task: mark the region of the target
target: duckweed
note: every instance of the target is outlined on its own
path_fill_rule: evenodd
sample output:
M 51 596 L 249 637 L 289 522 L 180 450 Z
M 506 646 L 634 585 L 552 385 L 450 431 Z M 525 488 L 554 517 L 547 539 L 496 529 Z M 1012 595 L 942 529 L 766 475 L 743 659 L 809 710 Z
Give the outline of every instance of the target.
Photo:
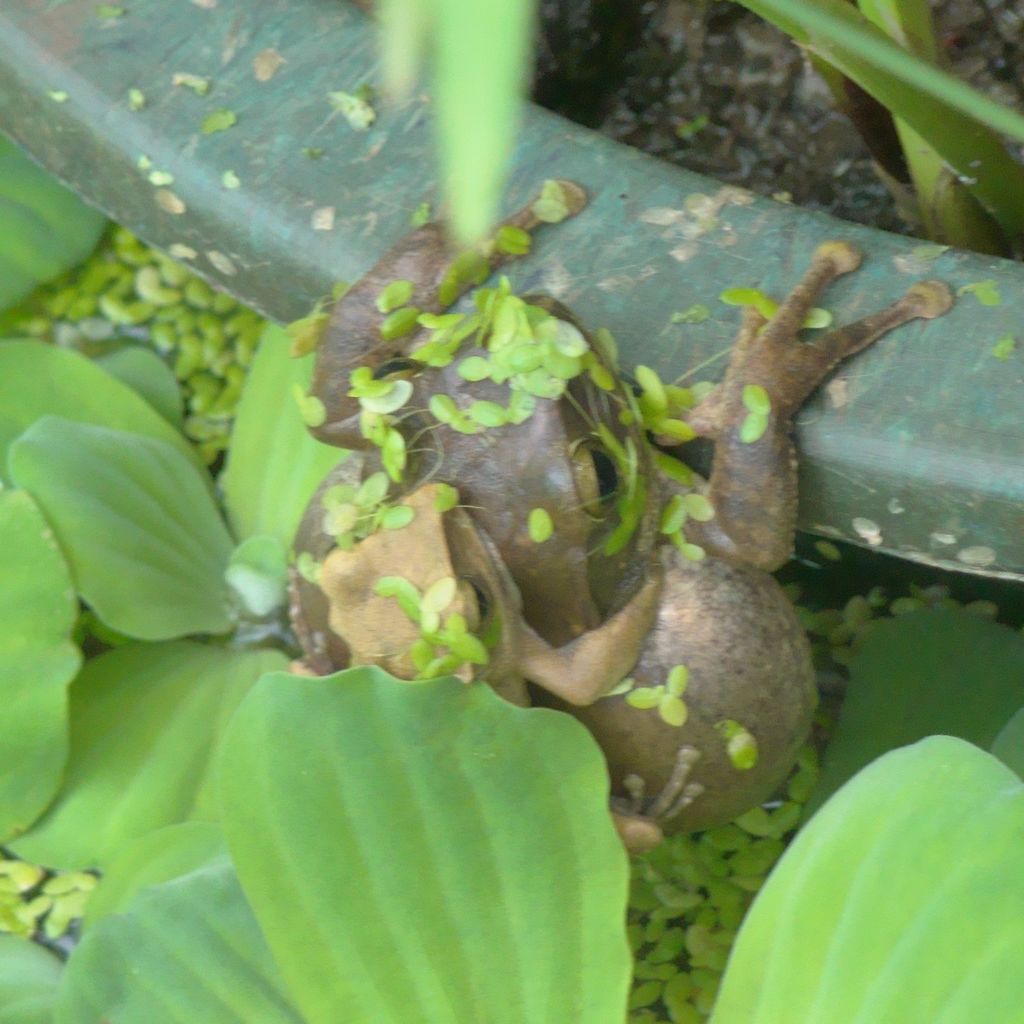
M 166 254 L 148 247 L 123 228 L 114 228 L 92 257 L 76 269 L 41 287 L 20 305 L 0 315 L 0 336 L 27 336 L 98 355 L 125 345 L 148 343 L 171 365 L 180 383 L 185 408 L 184 429 L 206 462 L 213 463 L 226 448 L 235 406 L 265 322 L 226 293 L 216 291 Z

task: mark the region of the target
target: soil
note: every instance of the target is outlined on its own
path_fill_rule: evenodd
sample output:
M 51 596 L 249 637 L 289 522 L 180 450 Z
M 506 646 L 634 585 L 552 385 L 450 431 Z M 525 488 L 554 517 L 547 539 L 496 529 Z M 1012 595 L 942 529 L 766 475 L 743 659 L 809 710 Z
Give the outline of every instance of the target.
M 913 233 L 915 226 L 906 220 L 877 174 L 869 149 L 846 117 L 835 110 L 828 89 L 798 47 L 787 36 L 737 4 L 721 0 L 656 0 L 624 4 L 607 0 L 547 0 L 542 5 L 542 25 L 535 92 L 538 102 L 627 144 L 700 173 L 768 195 L 790 197 L 793 203 L 891 231 Z M 963 79 L 1000 102 L 1024 111 L 1024 4 L 1019 0 L 932 0 L 936 25 L 949 67 Z

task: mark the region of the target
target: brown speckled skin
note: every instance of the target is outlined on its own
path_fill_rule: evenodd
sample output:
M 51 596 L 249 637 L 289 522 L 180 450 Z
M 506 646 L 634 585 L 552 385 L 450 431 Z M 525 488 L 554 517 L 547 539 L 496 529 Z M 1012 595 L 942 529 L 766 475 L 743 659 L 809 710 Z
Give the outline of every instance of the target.
M 684 698 L 690 713 L 682 728 L 665 724 L 656 711 L 630 708 L 623 696 L 606 697 L 587 707 L 569 708 L 538 691 L 536 701 L 569 711 L 590 729 L 607 756 L 614 794 L 624 795 L 623 777 L 632 773 L 644 779 L 646 797 L 655 797 L 668 782 L 680 746 L 693 746 L 700 754 L 686 781 L 699 783 L 704 791 L 672 819 L 658 819 L 664 832 L 690 831 L 727 821 L 767 798 L 784 779 L 807 732 L 817 695 L 808 642 L 787 598 L 772 577 L 760 571 L 732 566 L 717 558 L 689 564 L 671 549 L 664 549 L 669 566 L 654 629 L 649 634 L 632 675 L 638 686 L 661 686 L 674 665 L 685 664 L 690 674 Z M 730 762 L 716 723 L 729 718 L 746 725 L 757 740 L 760 754 L 756 768 L 739 772 Z
M 709 523 L 687 523 L 687 538 L 707 551 L 704 561 L 687 562 L 656 533 L 661 510 L 677 486 L 657 477 L 643 436 L 620 422 L 622 391 L 607 396 L 581 377 L 572 383 L 574 402 L 538 400 L 535 414 L 524 423 L 465 436 L 435 422 L 426 411 L 431 394 L 448 393 L 463 407 L 474 399 L 504 400 L 506 389 L 487 382 L 467 383 L 451 367 L 411 375 L 414 392 L 399 421 L 412 455 L 403 486 L 410 491 L 434 479 L 455 485 L 466 508 L 447 537 L 459 573 L 477 569 L 477 584 L 501 609 L 505 635 L 495 685 L 518 703 L 524 676 L 537 702 L 564 709 L 587 725 L 607 755 L 620 830 L 630 844 L 649 845 L 663 831 L 697 830 L 727 820 L 765 799 L 783 779 L 810 725 L 816 698 L 809 646 L 793 610 L 769 572 L 791 554 L 796 507 L 796 459 L 789 437 L 792 416 L 835 364 L 910 318 L 940 316 L 952 303 L 947 288 L 933 281 L 918 285 L 891 308 L 803 344 L 798 336 L 806 312 L 824 286 L 859 265 L 860 255 L 845 243 L 826 243 L 817 249 L 811 267 L 769 323 L 748 309 L 724 380 L 688 418 L 693 428 L 716 443 L 711 479 L 694 483 L 710 499 L 716 514 Z M 373 368 L 406 354 L 416 339 L 381 342 L 376 297 L 394 279 L 414 282 L 414 305 L 433 310 L 448 258 L 439 229 L 430 225 L 410 235 L 339 302 L 318 352 L 313 391 L 327 408 L 327 421 L 313 432 L 326 443 L 365 448 L 358 430 L 358 402 L 345 396 L 350 371 L 361 364 Z M 615 522 L 612 501 L 594 514 L 595 482 L 572 457 L 577 445 L 594 440 L 596 422 L 637 443 L 641 478 L 648 486 L 647 511 L 629 546 L 613 559 L 601 555 L 602 541 Z M 311 665 L 321 672 L 348 664 L 345 644 L 324 635 L 329 609 L 323 594 L 299 579 L 293 586 L 293 614 Z M 675 665 L 689 668 L 684 726 L 667 725 L 655 710 L 635 709 L 621 696 L 604 696 L 628 672 L 639 686 L 661 686 Z M 725 719 L 741 723 L 758 741 L 757 763 L 744 771 L 731 764 L 719 726 Z M 743 388 L 755 384 L 766 390 L 772 407 L 763 437 L 743 442 Z M 321 559 L 325 544 L 316 497 L 295 543 Z M 556 524 L 553 538 L 539 545 L 529 539 L 525 524 L 531 507 L 546 507 Z M 538 226 L 526 210 L 510 222 L 529 229 Z M 567 310 L 542 299 L 558 317 L 574 322 Z M 474 553 L 460 562 L 458 548 Z

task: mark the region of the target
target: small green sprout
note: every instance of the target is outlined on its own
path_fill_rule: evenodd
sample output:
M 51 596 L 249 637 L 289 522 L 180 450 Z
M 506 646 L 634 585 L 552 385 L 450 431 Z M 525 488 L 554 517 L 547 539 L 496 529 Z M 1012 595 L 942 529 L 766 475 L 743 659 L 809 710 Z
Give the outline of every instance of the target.
M 352 484 L 337 484 L 327 489 L 321 500 L 323 511 L 322 525 L 324 532 L 334 537 L 337 546 L 348 551 L 359 541 L 382 529 L 389 530 L 403 529 L 413 521 L 415 514 L 413 507 L 403 504 L 390 505 L 386 500 L 389 488 L 388 473 L 379 471 L 368 476 L 358 487 Z
M 144 93 L 138 88 L 129 88 L 128 94 L 129 109 L 136 112 L 142 110 L 146 105 L 146 98 Z
M 440 483 L 436 485 L 436 492 L 434 505 L 436 510 L 443 513 L 456 507 L 459 502 L 459 494 L 456 488 L 449 484 L 445 483 Z
M 462 289 L 469 285 L 481 284 L 490 273 L 490 265 L 484 256 L 475 250 L 467 250 L 454 257 L 438 289 L 438 300 L 440 304 L 447 307 L 455 301 Z
M 709 319 L 711 315 L 711 310 L 705 304 L 694 304 L 681 311 L 674 312 L 669 321 L 674 324 L 697 324 L 702 323 Z
M 817 540 L 814 545 L 815 550 L 824 558 L 829 561 L 837 562 L 841 560 L 842 555 L 838 547 L 832 542 L 825 540 Z
M 189 89 L 199 96 L 204 96 L 209 92 L 210 86 L 210 79 L 190 73 L 184 72 L 177 72 L 172 75 L 172 85 L 175 87 L 181 86 Z
M 350 373 L 348 396 L 357 398 L 362 409 L 368 412 L 383 415 L 396 412 L 405 405 L 412 396 L 413 388 L 412 382 L 404 378 L 391 378 L 375 379 L 369 367 L 362 366 Z
M 654 463 L 659 472 L 672 481 L 683 486 L 689 486 L 693 484 L 694 473 L 686 464 L 664 452 L 654 451 Z
M 957 289 L 957 295 L 973 294 L 981 305 L 989 307 L 999 306 L 1002 302 L 998 282 L 992 278 L 980 281 L 966 284 Z
M 225 170 L 221 177 L 221 183 L 224 188 L 230 190 L 234 190 L 239 188 L 241 184 L 239 176 L 232 170 Z
M 376 300 L 376 308 L 383 314 L 387 314 L 407 305 L 412 298 L 414 287 L 412 282 L 408 280 L 397 280 L 391 282 L 381 291 Z
M 749 770 L 757 764 L 758 756 L 758 746 L 755 738 L 745 727 L 735 720 L 727 719 L 717 723 L 715 727 L 725 740 L 727 753 L 731 762 L 736 769 L 742 771 Z
M 663 510 L 660 526 L 660 532 L 665 535 L 671 535 L 679 531 L 684 524 L 687 516 L 683 495 L 674 495 L 666 504 Z
M 694 429 L 680 417 L 693 406 L 692 392 L 688 389 L 664 384 L 654 370 L 644 365 L 638 365 L 634 372 L 641 393 L 636 403 L 644 429 L 649 431 L 662 443 L 682 444 L 691 440 L 697 435 Z
M 369 86 L 363 85 L 354 94 L 342 91 L 329 92 L 327 98 L 332 108 L 343 116 L 347 122 L 355 131 L 366 131 L 376 120 L 376 112 L 370 101 L 372 100 L 372 90 Z
M 290 353 L 291 358 L 299 358 L 315 350 L 318 346 L 329 317 L 327 313 L 322 310 L 320 302 L 310 314 L 285 326 L 285 331 L 291 340 Z
M 315 160 L 319 160 L 324 156 L 325 150 L 321 147 L 303 147 L 301 151 L 308 159 Z
M 95 13 L 98 18 L 106 20 L 114 20 L 123 16 L 126 12 L 124 7 L 104 3 L 96 6 Z
M 149 173 L 148 178 L 149 182 L 155 186 L 160 187 L 164 187 L 173 184 L 174 180 L 174 175 L 166 171 L 154 170 Z
M 50 90 L 47 94 L 50 99 L 54 102 L 60 104 L 66 103 L 69 98 L 69 93 L 64 90 Z
M 203 119 L 200 128 L 202 134 L 207 135 L 218 133 L 233 127 L 237 122 L 238 118 L 233 110 L 226 108 L 220 108 L 213 111 Z
M 771 403 L 767 392 L 761 385 L 746 385 L 742 392 L 742 403 L 749 412 L 740 427 L 740 440 L 744 443 L 753 443 L 763 437 L 767 430 L 771 409 Z
M 456 672 L 467 664 L 482 666 L 489 662 L 489 655 L 483 642 L 469 630 L 465 617 L 456 611 L 441 617 L 457 596 L 458 584 L 454 577 L 442 577 L 432 583 L 422 595 L 416 586 L 402 577 L 388 576 L 378 580 L 374 590 L 379 596 L 394 598 L 410 620 L 420 627 L 421 635 L 412 645 L 409 653 L 419 679 L 428 679 Z
M 302 552 L 297 555 L 295 563 L 296 569 L 301 577 L 311 584 L 315 585 L 319 584 L 322 565 L 316 561 L 311 553 L 307 552 Z
M 652 687 L 639 687 L 626 692 L 625 700 L 632 707 L 643 710 L 657 709 L 660 717 L 667 724 L 674 727 L 681 727 L 688 719 L 688 709 L 682 698 L 688 684 L 689 674 L 687 667 L 681 664 L 673 667 L 668 674 L 665 684 Z
M 550 514 L 545 508 L 535 507 L 530 510 L 528 518 L 528 534 L 533 543 L 544 543 L 554 534 L 554 525 Z
M 410 216 L 410 225 L 414 228 L 418 228 L 427 224 L 430 220 L 432 212 L 430 203 L 426 202 L 421 202 L 415 209 Z
M 1014 337 L 1010 334 L 1006 334 L 998 340 L 991 350 L 992 355 L 997 359 L 1003 361 L 1008 360 L 1016 349 L 1017 343 Z
M 379 329 L 382 339 L 386 341 L 392 341 L 409 334 L 415 329 L 421 312 L 417 307 L 405 306 L 388 314 L 381 323 Z
M 694 136 L 706 127 L 710 120 L 709 115 L 705 113 L 701 113 L 689 121 L 683 122 L 677 125 L 674 130 L 676 137 L 682 140 L 686 140 Z
M 564 189 L 557 180 L 548 179 L 543 183 L 540 195 L 531 206 L 531 212 L 540 220 L 547 223 L 559 223 L 567 218 L 570 214 L 570 207 Z
M 728 305 L 739 306 L 752 306 L 766 320 L 772 320 L 780 305 L 757 288 L 729 288 L 720 293 L 719 299 Z M 833 322 L 833 315 L 827 310 L 816 307 L 809 309 L 803 323 L 803 328 L 825 328 Z
M 498 251 L 510 255 L 517 256 L 529 253 L 532 242 L 530 234 L 523 229 L 510 225 L 504 225 L 496 232 L 494 243 Z
M 316 427 L 322 425 L 326 419 L 326 409 L 322 401 L 315 396 L 306 394 L 300 385 L 296 383 L 291 388 L 299 409 L 301 418 L 307 427 Z
M 920 262 L 932 262 L 951 248 L 947 245 L 931 244 L 917 245 L 912 249 L 910 254 L 913 259 Z

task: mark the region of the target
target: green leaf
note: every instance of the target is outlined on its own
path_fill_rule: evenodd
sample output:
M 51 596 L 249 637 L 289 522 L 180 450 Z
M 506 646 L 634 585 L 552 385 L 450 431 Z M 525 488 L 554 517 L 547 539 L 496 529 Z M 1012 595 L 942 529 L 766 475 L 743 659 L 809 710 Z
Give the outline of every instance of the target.
M 457 595 L 457 582 L 454 577 L 446 576 L 438 579 L 427 588 L 423 595 L 420 605 L 420 613 L 440 613 L 450 605 Z
M 376 300 L 376 307 L 378 311 L 385 314 L 390 313 L 409 303 L 413 294 L 413 285 L 411 281 L 402 279 L 390 282 L 379 294 Z
M 266 327 L 239 402 L 225 469 L 221 479 L 229 522 L 239 540 L 256 535 L 271 535 L 290 547 L 306 505 L 328 472 L 350 453 L 319 443 L 308 433 L 290 392 L 295 384 L 305 393 L 312 375 L 313 356 L 294 361 L 288 357 L 289 341 L 284 331 L 275 325 Z
M 993 755 L 997 757 L 1024 779 L 1024 707 L 1022 707 L 1010 719 L 1000 731 L 991 745 L 990 750 Z
M 86 205 L 27 157 L 12 141 L 0 136 L 0 220 L 4 224 L 0 237 L 0 312 L 28 295 L 38 285 L 79 264 L 94 248 L 106 224 L 104 216 Z
M 52 1009 L 61 977 L 62 965 L 59 959 L 40 945 L 12 935 L 0 935 L 0 1024 L 52 1024 L 54 1018 Z
M 205 473 L 205 468 L 192 447 L 143 397 L 77 352 L 34 341 L 0 341 L 0 473 L 6 474 L 6 452 L 12 441 L 43 415 L 57 415 L 69 420 L 128 431 L 167 442 Z
M 543 543 L 553 535 L 554 527 L 551 515 L 545 508 L 537 507 L 530 510 L 528 518 L 528 534 L 533 543 Z
M 458 242 L 471 243 L 482 239 L 496 219 L 495 214 L 516 132 L 532 35 L 534 7 L 528 0 L 508 0 L 499 4 L 481 4 L 476 0 L 446 0 L 435 6 L 433 50 L 435 62 L 434 85 L 445 191 L 451 204 L 452 224 Z
M 1024 703 L 1024 636 L 967 612 L 952 610 L 925 610 L 873 623 L 863 635 L 850 666 L 851 679 L 834 738 L 825 752 L 820 779 L 809 806 L 814 809 L 860 769 L 885 752 L 935 733 L 957 736 L 988 749 L 1009 719 Z
M 288 550 L 277 537 L 263 536 L 253 536 L 242 542 L 232 553 L 224 578 L 248 612 L 261 618 L 284 606 L 287 600 L 288 566 Z
M 672 496 L 663 508 L 659 531 L 663 534 L 672 534 L 678 531 L 685 522 L 687 514 L 682 495 L 677 494 Z
M 203 135 L 208 135 L 224 131 L 235 125 L 238 119 L 234 111 L 226 108 L 220 108 L 207 115 L 202 122 L 200 129 Z
M 382 597 L 394 597 L 403 611 L 414 623 L 419 623 L 422 596 L 414 584 L 402 577 L 396 576 L 384 576 L 379 579 L 374 587 L 375 593 Z
M 479 356 L 471 356 L 461 361 L 457 368 L 458 375 L 467 381 L 480 381 L 490 377 L 492 368 L 488 360 Z
M 133 390 L 148 402 L 150 406 L 174 428 L 181 430 L 183 416 L 182 395 L 177 379 L 168 364 L 150 349 L 139 346 L 129 346 L 110 353 L 95 360 L 103 369 Z
M 530 209 L 538 219 L 546 223 L 560 223 L 570 215 L 571 211 L 565 191 L 559 181 L 552 179 L 546 179 L 543 184 L 540 195 Z
M 714 511 L 711 501 L 704 495 L 694 491 L 683 496 L 683 506 L 688 516 L 698 522 L 707 522 L 714 518 Z
M 745 408 L 751 413 L 766 417 L 771 413 L 771 402 L 768 394 L 764 387 L 755 384 L 745 386 L 742 390 L 742 402 Z
M 67 754 L 67 687 L 81 663 L 81 655 L 69 638 L 79 609 L 68 570 L 49 526 L 28 495 L 21 491 L 0 492 L 0 577 L 4 609 L 0 645 L 0 703 L 5 711 L 0 716 L 0 841 L 23 831 L 41 814 L 57 792 Z
M 173 1021 L 192 1021 L 212 1024 L 305 1024 L 289 999 L 262 935 L 239 887 L 236 874 L 227 858 L 222 858 L 190 874 L 139 893 L 122 914 L 106 918 L 90 929 L 68 962 L 56 1002 L 55 1024 L 95 1024 L 99 1021 L 168 1024 Z
M 210 822 L 190 821 L 164 827 L 144 834 L 128 842 L 112 856 L 97 887 L 89 898 L 82 924 L 87 928 L 101 919 L 115 913 L 123 913 L 139 891 L 185 875 L 206 865 L 211 861 L 226 854 L 224 839 L 220 827 Z
M 342 115 L 351 127 L 358 131 L 365 131 L 376 121 L 376 113 L 367 96 L 340 91 L 334 91 L 327 94 L 329 102 L 333 109 Z
M 767 430 L 769 421 L 767 416 L 758 413 L 750 412 L 744 419 L 740 427 L 739 438 L 741 442 L 747 444 L 754 443 L 762 438 Z
M 898 45 L 868 21 L 855 7 L 841 0 L 817 0 L 812 5 L 803 0 L 742 0 L 742 4 L 791 35 L 796 41 L 849 77 L 924 138 L 963 181 L 971 181 L 970 190 L 1012 235 L 1024 231 L 1024 211 L 1018 199 L 1024 186 L 1024 168 L 1011 156 L 997 133 L 1003 133 L 1024 141 L 1024 116 L 997 102 Z
M 358 668 L 324 678 L 265 676 L 240 708 L 226 735 L 219 772 L 225 831 L 240 879 L 298 1007 L 309 1024 L 407 1024 L 412 1006 L 417 1020 L 504 1024 L 622 1024 L 631 965 L 623 928 L 628 864 L 607 812 L 607 774 L 600 751 L 579 723 L 555 711 L 513 708 L 486 686 L 447 679 L 405 684 L 374 668 Z
M 769 877 L 742 926 L 720 992 L 711 1024 L 888 1024 L 1022 1021 L 1024 974 L 1020 969 L 1020 953 L 1024 946 L 1024 876 L 1020 838 L 1024 831 L 1024 785 L 996 759 L 959 739 L 939 735 L 885 755 L 858 774 L 803 828 Z
M 443 482 L 436 485 L 436 495 L 434 505 L 436 510 L 443 513 L 457 506 L 459 502 L 459 494 L 457 489 L 451 485 Z
M 406 335 L 413 331 L 417 326 L 418 318 L 421 312 L 419 308 L 412 306 L 405 306 L 387 315 L 381 323 L 379 327 L 381 338 L 386 341 L 390 341 Z
M 10 447 L 9 468 L 13 479 L 35 498 L 53 527 L 69 561 L 79 592 L 109 627 L 139 639 L 164 639 L 196 633 L 223 633 L 231 627 L 223 575 L 233 546 L 201 474 L 173 448 L 161 441 L 105 428 L 72 423 L 56 417 L 43 417 Z
M 382 528 L 392 530 L 401 529 L 409 525 L 415 517 L 415 510 L 410 506 L 402 504 L 385 509 L 380 524 Z
M 515 256 L 527 254 L 530 250 L 532 242 L 530 234 L 523 229 L 510 225 L 504 225 L 496 231 L 495 240 L 496 247 L 500 252 Z
M 504 407 L 492 401 L 479 400 L 473 402 L 466 411 L 468 416 L 475 422 L 487 428 L 495 428 L 505 425 L 508 421 L 508 415 Z
M 972 294 L 982 306 L 993 307 L 1001 305 L 1002 301 L 998 283 L 993 278 L 965 284 L 956 290 L 958 295 Z
M 72 686 L 70 696 L 70 756 L 62 789 L 55 803 L 30 831 L 10 845 L 25 859 L 55 867 L 103 865 L 131 839 L 157 828 L 185 820 L 213 820 L 216 815 L 209 788 L 211 761 L 222 731 L 236 706 L 262 672 L 282 667 L 287 659 L 275 651 L 245 651 L 180 641 L 156 644 L 136 644 L 112 650 L 88 662 Z

